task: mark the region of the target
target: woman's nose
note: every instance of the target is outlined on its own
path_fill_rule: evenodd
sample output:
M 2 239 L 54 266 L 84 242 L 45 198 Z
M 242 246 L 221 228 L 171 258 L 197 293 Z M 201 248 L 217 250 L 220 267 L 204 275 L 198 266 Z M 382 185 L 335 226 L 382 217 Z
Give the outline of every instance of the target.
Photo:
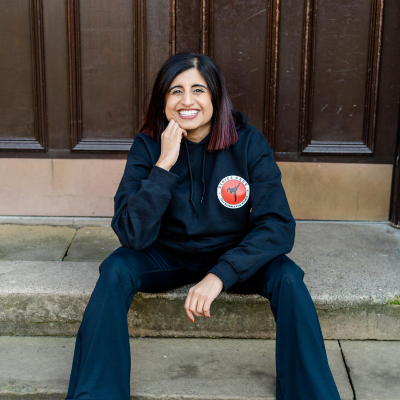
M 186 106 L 189 106 L 193 104 L 193 98 L 191 93 L 190 92 L 186 92 L 188 93 L 185 93 L 182 100 L 182 104 Z

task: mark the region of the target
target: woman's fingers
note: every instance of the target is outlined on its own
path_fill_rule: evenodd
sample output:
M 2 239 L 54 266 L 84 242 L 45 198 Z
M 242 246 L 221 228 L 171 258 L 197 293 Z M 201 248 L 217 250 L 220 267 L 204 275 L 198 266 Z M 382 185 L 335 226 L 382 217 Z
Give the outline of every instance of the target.
M 194 320 L 194 318 L 193 314 L 199 317 L 205 316 L 201 313 L 197 312 L 196 307 L 197 309 L 198 298 L 198 294 L 194 293 L 193 286 L 189 291 L 188 295 L 186 299 L 184 307 L 189 318 L 189 319 Z
M 174 136 L 175 135 L 181 139 L 182 139 L 182 136 L 185 136 L 185 132 L 187 137 L 187 132 L 179 126 L 180 125 L 176 122 L 172 129 L 173 129 Z
M 197 310 L 197 306 L 199 299 L 199 295 L 197 294 L 193 291 L 189 305 L 189 310 L 197 316 L 202 318 L 203 314 L 198 312 Z
M 170 120 L 173 122 L 170 129 L 170 133 L 173 137 L 174 136 L 178 125 L 176 121 L 172 119 Z
M 222 283 L 220 279 L 216 279 L 215 275 L 211 274 L 207 274 L 205 278 L 196 285 L 191 287 L 185 302 L 185 309 L 188 316 L 191 320 L 194 320 L 193 314 L 199 317 L 205 316 L 209 318 L 211 317 L 210 312 L 210 308 L 212 303 L 215 298 L 221 291 L 222 287 Z
M 191 299 L 191 293 L 189 290 L 189 293 L 186 299 L 184 307 L 188 316 L 191 321 L 194 321 L 194 317 L 190 310 L 189 311 L 189 307 Z
M 176 122 L 174 119 L 172 119 L 169 121 L 169 125 L 168 123 L 167 127 L 163 133 L 165 134 L 170 133 L 172 128 Z
M 169 131 L 171 135 L 175 136 L 175 135 L 180 137 L 181 140 L 182 136 L 187 136 L 187 131 L 180 127 L 178 122 L 173 119 L 171 119 L 170 123 L 167 128 L 168 129 L 169 127 Z M 171 123 L 172 121 L 172 125 Z
M 197 301 L 197 306 L 195 305 L 196 312 L 200 314 L 200 316 L 205 316 L 209 318 L 210 318 L 210 312 L 209 312 L 212 301 L 212 299 L 207 296 L 203 295 L 201 297 L 199 294 Z
M 163 133 L 162 131 L 161 138 L 161 151 L 159 161 L 165 164 L 165 166 L 171 168 L 176 162 L 179 156 L 180 150 L 180 144 L 182 139 L 182 135 L 184 135 L 183 130 L 175 120 L 172 117 Z
M 206 317 L 210 318 L 210 309 L 212 301 L 211 299 L 206 299 L 202 308 L 202 311 Z

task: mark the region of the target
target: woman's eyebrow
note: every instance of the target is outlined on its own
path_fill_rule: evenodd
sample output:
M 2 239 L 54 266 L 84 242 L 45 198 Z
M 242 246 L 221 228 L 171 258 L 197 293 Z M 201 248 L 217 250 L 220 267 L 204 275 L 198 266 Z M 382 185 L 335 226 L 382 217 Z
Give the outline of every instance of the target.
M 202 87 L 206 89 L 207 89 L 207 87 L 201 84 L 195 84 L 191 86 L 194 87 L 198 87 L 196 86 Z M 170 91 L 175 88 L 180 87 L 178 88 L 183 88 L 183 86 L 181 85 L 176 85 L 170 89 L 168 90 Z

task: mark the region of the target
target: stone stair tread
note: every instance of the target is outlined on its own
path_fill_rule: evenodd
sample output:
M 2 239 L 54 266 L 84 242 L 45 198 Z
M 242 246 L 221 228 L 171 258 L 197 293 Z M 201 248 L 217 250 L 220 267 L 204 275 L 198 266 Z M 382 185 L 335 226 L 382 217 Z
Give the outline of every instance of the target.
M 307 273 L 304 279 L 314 301 L 320 305 L 335 303 L 338 307 L 368 304 L 381 304 L 400 300 L 400 270 L 399 266 L 400 252 L 400 230 L 393 228 L 387 223 L 338 223 L 297 221 L 295 246 L 288 256 L 292 259 Z M 98 248 L 100 239 L 104 241 L 100 244 L 111 249 L 115 247 L 115 241 L 104 226 L 81 228 L 83 238 L 78 237 L 80 230 L 76 234 L 61 267 L 59 259 L 52 261 L 48 259 L 45 248 L 58 247 L 58 242 L 52 243 L 55 229 L 65 229 L 66 233 L 56 233 L 62 236 L 69 236 L 71 227 L 27 226 L 0 225 L 0 229 L 2 241 L 0 245 L 0 272 L 4 279 L 0 279 L 0 293 L 13 292 L 23 290 L 25 294 L 31 291 L 47 293 L 51 286 L 49 282 L 57 282 L 59 287 L 54 289 L 61 293 L 61 289 L 70 290 L 74 293 L 81 293 L 82 289 L 91 291 L 98 276 L 98 267 L 107 254 L 99 252 Z M 27 243 L 40 237 L 44 243 L 41 249 L 43 260 L 28 260 L 31 264 L 23 264 L 25 252 L 14 252 L 11 258 L 3 259 L 2 255 L 7 254 L 10 240 L 14 248 L 25 248 Z M 17 228 L 31 231 L 19 234 L 20 240 L 13 235 L 7 242 L 7 236 Z M 14 274 L 20 274 L 17 282 L 10 284 L 10 273 Z M 84 268 L 81 273 L 72 267 L 74 262 L 80 263 L 78 269 Z M 167 293 L 171 296 L 177 295 L 183 291 L 179 289 Z M 100 260 L 90 260 L 90 255 L 100 254 Z M 27 269 L 35 273 L 24 279 L 24 275 Z M 66 284 L 64 278 L 68 275 L 70 283 Z M 97 240 L 86 240 L 85 235 Z M 49 269 L 58 273 L 49 275 Z M 79 279 L 74 279 L 77 275 L 83 278 L 83 282 Z M 65 268 L 60 277 L 55 276 Z M 11 265 L 8 260 L 16 262 Z M 80 245 L 83 240 L 84 246 Z
M 389 223 L 338 223 L 297 221 L 295 246 L 289 255 L 305 272 L 304 280 L 316 307 L 325 339 L 363 339 L 400 340 L 400 271 L 400 230 L 391 227 Z M 75 261 L 30 261 L 1 259 L 6 241 L 0 242 L 0 334 L 47 335 L 76 335 L 83 313 L 99 275 L 100 260 L 84 261 L 94 254 L 99 246 L 106 246 L 110 237 L 103 225 L 82 230 L 82 235 L 88 235 L 92 239 L 74 238 L 66 256 Z M 242 295 L 222 292 L 212 303 L 210 321 L 200 320 L 190 327 L 183 306 L 191 284 L 164 293 L 137 293 L 127 317 L 131 336 L 195 337 L 217 337 L 274 338 L 275 326 L 268 300 L 258 295 Z M 40 237 L 52 236 L 52 231 L 44 227 Z M 4 228 L 1 232 L 6 238 L 8 233 L 17 231 Z M 20 247 L 29 239 L 24 234 L 21 239 Z M 18 259 L 18 251 L 11 256 Z M 52 244 L 50 240 L 42 248 Z M 84 245 L 77 246 L 79 239 Z M 13 235 L 13 240 L 18 240 L 18 236 Z M 72 227 L 66 226 L 68 233 Z M 113 243 L 108 244 L 112 250 Z M 36 226 L 25 226 L 30 229 Z M 19 247 L 13 243 L 14 249 Z M 44 254 L 44 260 L 49 258 Z
M 157 399 L 164 400 L 275 400 L 275 340 L 234 339 L 164 338 L 130 338 L 132 364 L 131 377 L 131 398 L 137 400 Z M 71 370 L 75 338 L 58 337 L 0 336 L 0 399 L 16 398 L 21 397 L 25 399 L 65 399 Z M 338 342 L 326 340 L 325 343 L 330 367 L 342 399 L 354 399 Z
M 326 268 L 320 263 L 319 267 L 301 264 L 302 268 L 305 272 L 304 280 L 315 303 L 338 308 L 345 306 L 359 306 L 365 304 L 385 304 L 389 302 L 395 302 L 400 295 L 400 288 L 398 284 L 400 280 L 400 268 L 386 264 L 376 268 L 376 272 L 363 265 L 355 265 L 347 272 L 337 267 L 333 268 Z M 15 293 L 26 294 L 69 294 L 73 295 L 91 293 L 99 276 L 99 262 L 18 261 L 0 260 L 0 273 L 3 277 L 0 281 L 0 295 Z M 157 293 L 146 293 L 142 292 L 144 297 L 185 298 L 190 285 L 186 285 L 170 291 Z M 239 295 L 235 293 L 222 292 L 219 296 L 244 301 L 248 300 L 268 301 L 257 295 Z
M 0 335 L 20 334 L 27 335 L 76 335 L 83 313 L 99 275 L 99 262 L 11 261 L 0 261 Z M 361 265 L 353 267 L 347 275 L 352 277 L 345 280 L 337 269 L 334 273 L 331 268 L 316 268 L 303 265 L 306 274 L 304 278 L 318 313 L 325 339 L 371 339 L 400 340 L 400 305 L 395 302 L 399 293 L 400 269 L 387 266 L 376 274 Z M 190 326 L 183 307 L 190 284 L 164 293 L 136 293 L 128 317 L 131 336 L 223 337 L 274 338 L 275 325 L 267 298 L 257 295 L 243 295 L 231 293 L 220 293 L 211 305 L 211 319 L 197 318 L 196 326 Z M 370 282 L 383 282 L 379 290 Z M 172 313 L 176 318 L 168 318 Z

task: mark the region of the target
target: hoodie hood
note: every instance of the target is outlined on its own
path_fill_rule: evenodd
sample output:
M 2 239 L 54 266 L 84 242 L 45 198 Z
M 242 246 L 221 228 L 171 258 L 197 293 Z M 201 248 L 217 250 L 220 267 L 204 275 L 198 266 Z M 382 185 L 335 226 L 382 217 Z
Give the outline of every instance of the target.
M 193 177 L 190 160 L 189 149 L 199 151 L 201 151 L 196 149 L 199 147 L 203 147 L 202 172 L 202 188 L 203 186 L 201 201 L 202 204 L 204 198 L 206 185 L 204 174 L 205 168 L 207 148 L 211 137 L 211 132 L 199 142 L 194 142 L 189 140 L 185 137 L 183 137 L 181 142 L 181 146 L 185 146 L 187 157 L 188 167 L 190 176 L 191 184 L 190 201 L 198 217 L 200 216 L 193 200 Z M 237 112 L 243 121 L 243 122 L 247 124 L 247 120 L 242 112 Z M 235 118 L 235 124 L 237 127 L 238 123 Z

